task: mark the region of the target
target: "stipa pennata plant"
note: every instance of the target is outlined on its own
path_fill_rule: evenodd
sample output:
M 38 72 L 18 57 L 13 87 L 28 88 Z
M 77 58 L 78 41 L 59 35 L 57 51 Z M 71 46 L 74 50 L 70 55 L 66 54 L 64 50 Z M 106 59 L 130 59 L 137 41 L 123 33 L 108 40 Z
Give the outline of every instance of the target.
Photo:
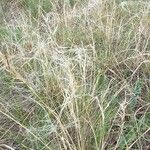
M 150 46 L 149 37 L 149 7 L 146 1 L 144 2 L 108 1 L 104 0 L 100 1 L 69 1 L 53 2 L 45 0 L 36 2 L 34 1 L 19 1 L 21 14 L 16 18 L 15 23 L 10 23 L 8 19 L 4 17 L 0 30 L 1 45 L 0 58 L 0 90 L 1 131 L 0 136 L 1 140 L 0 147 L 12 149 L 57 149 L 75 150 L 108 149 L 149 149 L 149 78 L 149 50 Z M 6 16 L 7 10 L 3 15 Z

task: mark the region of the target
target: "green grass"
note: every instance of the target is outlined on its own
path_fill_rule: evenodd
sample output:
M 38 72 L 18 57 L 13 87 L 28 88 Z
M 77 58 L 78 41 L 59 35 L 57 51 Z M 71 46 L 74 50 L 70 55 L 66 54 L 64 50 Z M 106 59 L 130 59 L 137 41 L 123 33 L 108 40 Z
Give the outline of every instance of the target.
M 150 74 L 150 32 L 149 28 L 150 24 L 149 6 L 149 1 L 128 1 L 114 0 L 110 1 L 106 0 L 99 1 L 85 0 L 52 1 L 48 0 L 25 0 L 7 1 L 1 0 L 0 15 L 1 19 L 0 26 L 0 149 L 39 150 L 128 150 L 150 150 L 150 84 L 149 78 Z M 20 12 L 15 18 L 9 11 Z

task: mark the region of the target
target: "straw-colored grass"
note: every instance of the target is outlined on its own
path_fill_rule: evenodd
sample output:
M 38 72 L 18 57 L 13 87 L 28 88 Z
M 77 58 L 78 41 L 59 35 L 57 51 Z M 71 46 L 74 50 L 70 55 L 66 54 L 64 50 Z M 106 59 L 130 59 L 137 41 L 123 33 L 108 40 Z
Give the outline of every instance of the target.
M 0 149 L 17 150 L 131 150 L 150 150 L 150 44 L 150 4 L 148 0 L 143 1 L 107 0 L 63 0 L 59 1 L 45 0 L 0 0 L 0 15 L 1 19 L 0 26 Z

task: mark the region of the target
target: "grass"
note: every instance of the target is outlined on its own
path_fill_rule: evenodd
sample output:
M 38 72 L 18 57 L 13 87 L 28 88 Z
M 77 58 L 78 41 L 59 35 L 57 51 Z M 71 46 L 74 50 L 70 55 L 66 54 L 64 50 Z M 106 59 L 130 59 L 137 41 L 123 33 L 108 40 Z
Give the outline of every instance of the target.
M 109 1 L 105 0 L 97 1 L 76 0 L 64 1 L 36 0 L 27 0 L 7 1 L 1 0 L 0 11 L 1 20 L 0 25 L 0 149 L 21 150 L 108 150 L 150 150 L 150 84 L 149 78 L 150 74 L 150 66 L 150 5 L 148 1 L 127 1 L 115 0 Z

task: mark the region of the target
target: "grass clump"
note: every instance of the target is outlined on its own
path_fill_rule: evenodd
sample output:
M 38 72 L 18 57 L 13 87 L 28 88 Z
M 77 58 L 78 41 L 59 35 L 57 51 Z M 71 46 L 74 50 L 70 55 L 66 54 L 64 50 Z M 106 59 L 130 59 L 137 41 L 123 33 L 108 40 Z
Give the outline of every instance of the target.
M 130 1 L 84 0 L 80 1 L 76 0 L 60 1 L 41 0 L 37 1 L 33 0 L 19 0 L 15 1 L 1 1 L 0 17 L 2 15 L 2 21 L 0 25 L 0 129 L 0 149 L 47 150 L 118 150 L 133 149 L 146 150 L 150 150 L 150 96 L 149 67 L 150 32 L 149 28 L 150 22 L 149 13 L 150 9 L 148 1 Z

